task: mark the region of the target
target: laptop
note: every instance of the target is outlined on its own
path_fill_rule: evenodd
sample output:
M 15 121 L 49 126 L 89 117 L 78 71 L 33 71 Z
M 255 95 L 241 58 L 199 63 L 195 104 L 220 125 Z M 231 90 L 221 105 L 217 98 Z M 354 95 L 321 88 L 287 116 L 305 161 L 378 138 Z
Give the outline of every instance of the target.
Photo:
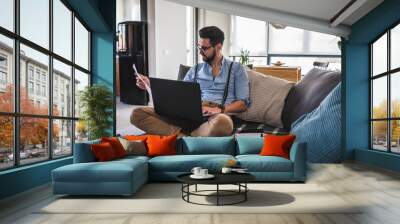
M 186 126 L 191 126 L 191 128 L 195 128 L 202 124 L 208 117 L 202 114 L 201 92 L 199 83 L 179 81 L 156 78 L 150 78 L 152 97 L 155 112 L 160 115 L 169 117 L 175 120 L 181 121 Z

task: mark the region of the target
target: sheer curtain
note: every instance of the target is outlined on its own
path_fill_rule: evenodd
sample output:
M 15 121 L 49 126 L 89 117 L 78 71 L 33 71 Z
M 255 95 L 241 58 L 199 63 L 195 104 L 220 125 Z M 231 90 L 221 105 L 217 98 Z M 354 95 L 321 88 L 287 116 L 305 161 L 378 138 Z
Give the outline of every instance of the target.
M 233 55 L 240 55 L 240 51 L 241 49 L 250 51 L 250 55 L 255 56 L 266 56 L 267 52 L 266 40 L 267 32 L 266 26 L 266 22 L 237 16 L 231 16 L 231 22 L 232 26 L 231 29 L 232 33 L 231 34 L 231 42 L 230 47 L 231 45 L 230 54 Z

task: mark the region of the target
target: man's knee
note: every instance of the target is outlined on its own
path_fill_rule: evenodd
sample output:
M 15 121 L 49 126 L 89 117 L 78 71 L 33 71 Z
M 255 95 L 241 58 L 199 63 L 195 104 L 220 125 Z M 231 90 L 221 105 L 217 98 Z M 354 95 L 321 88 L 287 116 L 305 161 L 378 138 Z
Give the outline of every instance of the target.
M 232 134 L 233 128 L 233 122 L 231 118 L 228 115 L 224 114 L 219 114 L 214 117 L 212 122 L 214 126 L 216 136 L 217 135 L 221 135 L 221 136 L 225 135 L 229 135 Z
M 147 107 L 138 107 L 134 109 L 131 114 L 130 119 L 131 124 L 138 126 L 139 123 L 140 125 L 140 122 L 148 116 L 149 116 L 149 112 L 151 112 L 151 108 Z

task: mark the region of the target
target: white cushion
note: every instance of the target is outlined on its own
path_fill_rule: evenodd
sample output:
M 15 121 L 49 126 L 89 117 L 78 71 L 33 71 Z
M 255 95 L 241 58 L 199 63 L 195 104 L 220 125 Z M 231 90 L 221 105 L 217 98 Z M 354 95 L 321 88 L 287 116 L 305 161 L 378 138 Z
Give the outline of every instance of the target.
M 281 128 L 283 125 L 281 118 L 282 111 L 285 103 L 285 100 L 289 92 L 294 85 L 294 83 L 278 78 L 271 76 L 262 74 L 258 72 L 251 70 L 247 70 L 250 86 L 250 107 L 244 112 L 235 115 L 239 118 L 247 121 L 251 121 L 258 122 Z

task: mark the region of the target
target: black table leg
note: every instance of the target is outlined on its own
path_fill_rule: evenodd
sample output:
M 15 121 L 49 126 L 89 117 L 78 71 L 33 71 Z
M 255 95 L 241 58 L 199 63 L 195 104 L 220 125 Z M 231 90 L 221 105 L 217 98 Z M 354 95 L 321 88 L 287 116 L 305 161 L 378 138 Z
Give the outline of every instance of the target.
M 248 193 L 247 185 L 247 181 L 245 184 L 245 200 L 243 201 L 247 201 L 247 191 Z
M 219 184 L 217 184 L 217 206 L 219 206 Z
M 197 184 L 195 184 L 195 192 L 197 192 L 198 191 Z

